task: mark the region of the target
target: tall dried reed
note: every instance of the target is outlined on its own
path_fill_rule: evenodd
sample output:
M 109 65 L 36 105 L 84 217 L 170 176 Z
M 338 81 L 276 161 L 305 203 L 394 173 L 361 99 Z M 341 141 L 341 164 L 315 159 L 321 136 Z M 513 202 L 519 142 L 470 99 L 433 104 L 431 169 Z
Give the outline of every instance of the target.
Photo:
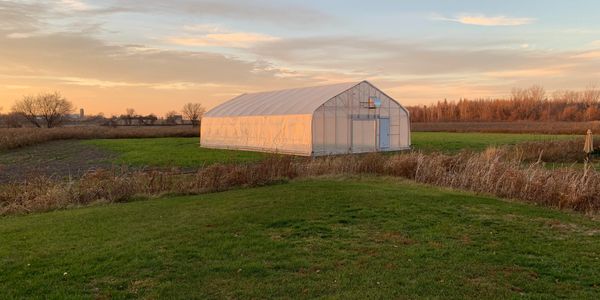
M 532 121 L 514 121 L 512 122 L 412 122 L 411 127 L 412 131 L 433 132 L 472 132 L 495 133 L 529 133 L 552 134 L 577 134 L 584 135 L 589 128 L 596 132 L 600 132 L 600 121 L 578 122 L 554 122 Z
M 582 140 L 560 140 L 556 141 L 543 141 L 523 142 L 515 145 L 502 147 L 507 159 L 520 161 L 528 163 L 540 162 L 559 163 L 580 163 L 584 162 L 585 156 L 583 149 L 583 144 Z M 600 139 L 595 139 L 594 145 L 600 145 Z
M 199 136 L 199 129 L 188 126 L 151 126 L 129 127 L 117 127 L 117 128 L 98 126 L 91 126 L 87 127 L 72 127 L 52 128 L 48 129 L 44 128 L 22 128 L 0 129 L 0 150 L 12 149 L 41 143 L 54 140 L 79 139 L 114 138 L 144 138 L 167 137 L 192 137 Z
M 221 191 L 237 187 L 249 187 L 265 185 L 278 181 L 294 178 L 298 176 L 292 157 L 282 157 L 274 156 L 255 164 L 223 165 L 216 164 L 200 169 L 195 174 L 183 173 L 176 171 L 136 171 L 130 172 L 119 169 L 111 170 L 97 170 L 89 172 L 79 179 L 70 181 L 59 180 L 42 176 L 32 178 L 26 181 L 0 185 L 0 215 L 16 213 L 23 213 L 86 205 L 97 202 L 125 202 L 137 197 L 154 197 L 166 194 L 198 194 Z
M 299 177 L 346 174 L 366 174 L 403 177 L 422 183 L 465 190 L 520 200 L 563 209 L 570 209 L 586 213 L 600 212 L 600 173 L 592 169 L 577 170 L 568 168 L 549 170 L 536 163 L 525 166 L 521 161 L 511 158 L 506 149 L 491 148 L 482 153 L 471 153 L 465 152 L 455 155 L 412 153 L 392 155 L 373 154 L 340 156 L 311 159 L 274 156 L 255 164 L 231 165 L 213 165 L 199 170 L 194 174 L 183 174 L 171 171 L 127 172 L 102 170 L 89 173 L 75 181 L 58 181 L 42 177 L 29 180 L 25 182 L 0 185 L 0 214 L 24 213 L 85 205 L 96 202 L 122 202 L 138 197 L 155 197 L 167 194 L 201 194 L 241 187 L 251 187 L 271 184 Z
M 513 156 L 505 149 L 488 148 L 484 153 L 463 152 L 455 155 L 411 153 L 389 156 L 371 154 L 364 156 L 335 157 L 312 160 L 303 169 L 308 171 L 300 176 L 331 174 L 372 174 L 403 177 L 422 183 L 453 188 L 526 201 L 548 206 L 573 210 L 589 213 L 600 211 L 600 173 L 589 167 L 582 170 L 567 168 L 550 170 L 537 163 L 525 165 L 519 160 L 506 158 Z

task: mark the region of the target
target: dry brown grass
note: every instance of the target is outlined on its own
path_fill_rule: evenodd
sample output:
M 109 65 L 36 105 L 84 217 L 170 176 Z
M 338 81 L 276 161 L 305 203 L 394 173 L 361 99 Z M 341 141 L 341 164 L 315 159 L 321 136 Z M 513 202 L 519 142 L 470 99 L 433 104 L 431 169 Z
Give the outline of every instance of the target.
M 525 142 L 512 146 L 506 147 L 506 153 L 514 160 L 518 160 L 526 162 L 535 162 L 570 163 L 582 163 L 584 159 L 583 147 L 581 140 L 560 140 L 556 141 Z M 600 145 L 600 139 L 596 138 L 594 141 L 594 145 Z
M 565 169 L 548 170 L 536 163 L 525 166 L 505 149 L 491 148 L 482 153 L 462 153 L 455 155 L 412 153 L 392 155 L 372 154 L 329 157 L 314 159 L 273 156 L 257 164 L 234 165 L 215 165 L 204 168 L 193 174 L 182 174 L 175 171 L 125 172 L 118 170 L 92 172 L 75 181 L 65 182 L 42 177 L 23 182 L 0 186 L 0 215 L 41 211 L 85 205 L 97 202 L 121 202 L 140 197 L 155 197 L 167 194 L 199 194 L 227 190 L 232 188 L 261 186 L 300 177 L 328 175 L 357 175 L 366 174 L 403 177 L 422 183 L 471 191 L 530 202 L 546 206 L 592 213 L 600 211 L 600 173 L 590 169 L 585 170 Z
M 307 169 L 310 173 L 301 175 L 337 174 L 341 173 L 362 174 L 366 173 L 373 174 L 404 177 L 422 183 L 453 188 L 520 200 L 563 209 L 570 209 L 587 213 L 598 212 L 600 208 L 600 173 L 592 169 L 578 170 L 568 168 L 549 170 L 536 163 L 524 167 L 522 161 L 507 158 L 513 156 L 504 149 L 491 148 L 482 153 L 473 153 L 465 152 L 455 155 L 411 153 L 391 156 L 370 155 L 359 157 L 336 157 L 310 161 Z
M 496 133 L 530 133 L 553 134 L 585 134 L 588 128 L 595 132 L 600 132 L 600 121 L 584 122 L 552 122 L 530 121 L 516 121 L 514 122 L 419 122 L 410 124 L 413 131 L 436 132 L 473 132 Z
M 87 127 L 72 127 L 52 128 L 48 129 L 42 128 L 26 128 L 0 129 L 0 150 L 12 149 L 41 143 L 54 140 L 79 139 L 113 138 L 145 138 L 168 137 L 192 137 L 199 136 L 199 129 L 188 126 L 158 126 L 152 127 L 148 126 L 132 127 L 119 127 L 115 128 L 96 126 L 91 126 Z
M 43 176 L 35 177 L 26 181 L 0 185 L 0 214 L 25 213 L 86 205 L 98 202 L 104 202 L 111 203 L 128 201 L 137 197 L 153 197 L 169 194 L 198 194 L 221 191 L 236 187 L 265 185 L 279 180 L 293 178 L 297 176 L 291 157 L 280 157 L 274 156 L 256 164 L 222 165 L 215 164 L 199 170 L 193 174 L 176 171 L 136 171 L 130 172 L 121 169 L 92 171 L 77 180 L 65 181 Z

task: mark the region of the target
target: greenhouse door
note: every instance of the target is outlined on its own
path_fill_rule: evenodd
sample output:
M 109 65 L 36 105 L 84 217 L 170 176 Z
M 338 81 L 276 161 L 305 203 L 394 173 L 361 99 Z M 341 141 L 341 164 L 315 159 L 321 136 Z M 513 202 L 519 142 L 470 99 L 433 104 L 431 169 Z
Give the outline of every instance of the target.
M 352 119 L 352 153 L 371 152 L 377 150 L 376 137 L 376 119 Z
M 388 149 L 390 146 L 390 119 L 388 118 L 382 118 L 380 119 L 379 120 L 379 149 Z

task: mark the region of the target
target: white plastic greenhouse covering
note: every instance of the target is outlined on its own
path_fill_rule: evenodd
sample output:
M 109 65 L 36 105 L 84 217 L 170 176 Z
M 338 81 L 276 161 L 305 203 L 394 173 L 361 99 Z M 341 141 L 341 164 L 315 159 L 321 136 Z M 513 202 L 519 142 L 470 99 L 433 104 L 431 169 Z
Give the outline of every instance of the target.
M 306 156 L 383 151 L 397 151 L 411 148 L 409 112 L 393 99 L 366 81 L 357 83 L 347 83 L 241 95 L 218 106 L 206 113 L 202 121 L 201 132 L 201 146 L 209 148 L 249 150 L 293 154 Z

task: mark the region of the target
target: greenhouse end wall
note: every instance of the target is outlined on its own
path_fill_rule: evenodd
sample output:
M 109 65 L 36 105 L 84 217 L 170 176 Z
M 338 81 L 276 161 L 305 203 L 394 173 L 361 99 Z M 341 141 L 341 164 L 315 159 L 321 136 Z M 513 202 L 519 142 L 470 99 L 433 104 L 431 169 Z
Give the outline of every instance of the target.
M 381 91 L 366 82 L 363 82 L 326 102 L 315 111 L 313 118 L 313 155 L 320 155 L 382 151 L 396 151 L 410 148 L 410 125 L 408 112 L 399 104 Z M 377 99 L 380 103 L 375 107 L 369 103 L 369 99 Z

